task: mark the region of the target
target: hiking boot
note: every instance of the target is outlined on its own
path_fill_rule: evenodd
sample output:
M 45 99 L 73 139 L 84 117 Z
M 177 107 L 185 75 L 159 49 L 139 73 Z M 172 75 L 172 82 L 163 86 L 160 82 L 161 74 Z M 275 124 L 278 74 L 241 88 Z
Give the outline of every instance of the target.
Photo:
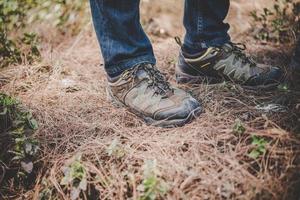
M 249 89 L 268 88 L 279 85 L 281 80 L 283 79 L 283 72 L 280 68 L 257 64 L 249 57 L 247 57 L 243 51 L 247 48 L 242 44 L 227 43 L 221 47 L 211 47 L 197 55 L 189 55 L 181 50 L 178 63 L 176 67 L 176 79 L 178 83 L 189 83 L 193 84 L 206 83 L 219 83 L 225 81 L 225 80 L 240 84 Z
M 115 80 L 109 80 L 107 90 L 107 92 L 110 98 L 116 105 L 127 107 L 131 112 L 144 119 L 147 124 L 162 127 L 172 127 L 181 126 L 191 121 L 194 117 L 199 115 L 202 110 L 200 103 L 189 94 L 183 90 L 171 87 L 159 70 L 154 66 L 150 64 L 142 64 L 126 71 Z

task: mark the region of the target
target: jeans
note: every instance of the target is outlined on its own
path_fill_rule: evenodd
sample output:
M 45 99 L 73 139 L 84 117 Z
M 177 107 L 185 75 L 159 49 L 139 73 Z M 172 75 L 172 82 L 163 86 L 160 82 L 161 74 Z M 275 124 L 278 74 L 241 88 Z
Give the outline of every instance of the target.
M 102 55 L 104 59 L 105 67 L 108 76 L 113 77 L 117 76 L 125 70 L 142 63 L 148 63 L 155 64 L 156 62 L 153 52 L 153 48 L 140 23 L 140 19 L 139 6 L 140 0 L 90 0 L 93 22 L 97 37 L 100 44 Z M 198 51 L 211 46 L 220 46 L 231 40 L 228 34 L 229 25 L 223 22 L 228 12 L 229 6 L 229 0 L 185 0 L 184 24 L 186 31 L 183 45 L 186 50 L 191 52 Z

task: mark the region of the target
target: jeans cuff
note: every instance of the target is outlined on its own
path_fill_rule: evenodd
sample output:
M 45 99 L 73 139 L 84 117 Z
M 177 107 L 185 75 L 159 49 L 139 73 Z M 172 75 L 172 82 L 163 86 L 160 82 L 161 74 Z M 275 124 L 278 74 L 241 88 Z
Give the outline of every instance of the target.
M 153 55 L 143 55 L 132 59 L 125 60 L 116 64 L 107 66 L 106 64 L 105 68 L 108 76 L 113 77 L 117 75 L 121 74 L 126 70 L 131 68 L 135 66 L 143 63 L 156 64 L 156 60 Z
M 195 49 L 200 49 L 198 50 L 206 49 L 210 47 L 217 47 L 222 46 L 226 43 L 228 43 L 231 39 L 229 35 L 225 36 L 227 37 L 219 37 L 212 40 L 202 41 L 198 41 L 194 42 L 188 38 L 185 38 L 184 43 L 184 45 L 188 47 L 188 48 Z

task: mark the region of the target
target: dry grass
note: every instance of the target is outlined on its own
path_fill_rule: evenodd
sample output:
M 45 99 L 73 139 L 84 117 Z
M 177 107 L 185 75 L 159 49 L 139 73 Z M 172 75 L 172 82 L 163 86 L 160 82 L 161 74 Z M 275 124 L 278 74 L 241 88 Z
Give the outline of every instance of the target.
M 106 99 L 105 88 L 106 80 L 104 72 L 100 66 L 102 62 L 99 57 L 98 45 L 90 24 L 75 38 L 65 39 L 61 44 L 52 48 L 50 43 L 46 43 L 43 50 L 43 61 L 34 65 L 22 65 L 8 68 L 1 72 L 1 85 L 0 90 L 17 97 L 32 111 L 41 125 L 35 136 L 40 140 L 42 151 L 40 160 L 43 164 L 36 183 L 32 190 L 21 192 L 9 198 L 28 199 L 37 199 L 39 194 L 46 189 L 52 190 L 58 199 L 70 199 L 70 190 L 61 186 L 60 182 L 63 176 L 62 168 L 77 154 L 82 154 L 82 164 L 87 171 L 88 187 L 91 193 L 98 191 L 102 199 L 138 199 L 142 193 L 137 189 L 143 180 L 143 165 L 148 160 L 157 160 L 157 179 L 168 184 L 168 191 L 161 199 L 297 199 L 299 195 L 298 187 L 300 182 L 299 165 L 300 140 L 294 135 L 299 129 L 299 110 L 296 106 L 299 96 L 286 97 L 287 93 L 276 92 L 262 93 L 245 91 L 237 86 L 225 85 L 209 86 L 205 85 L 195 88 L 187 88 L 205 105 L 206 111 L 203 115 L 192 123 L 180 128 L 166 129 L 146 126 L 141 120 L 124 109 L 116 109 Z M 178 49 L 171 38 L 160 38 L 156 36 L 154 40 L 154 48 L 157 55 L 159 68 L 168 74 L 170 81 L 174 83 L 173 76 L 173 67 Z M 256 135 L 268 141 L 266 153 L 257 159 L 249 158 L 248 154 L 254 147 L 251 143 L 251 135 Z M 257 105 L 270 102 L 281 103 L 282 99 L 287 100 L 282 112 L 268 112 L 258 109 Z M 232 130 L 237 118 L 243 120 L 247 131 L 241 135 L 234 134 Z M 107 150 L 114 140 L 118 142 L 117 148 L 122 151 L 122 155 L 108 154 Z M 262 53 L 257 57 L 262 60 L 266 60 L 263 56 L 267 49 L 263 47 Z M 256 52 L 258 46 L 252 42 L 250 51 Z M 177 21 L 176 9 L 169 14 Z M 285 60 L 276 55 L 278 61 Z M 288 52 L 278 52 L 282 56 Z

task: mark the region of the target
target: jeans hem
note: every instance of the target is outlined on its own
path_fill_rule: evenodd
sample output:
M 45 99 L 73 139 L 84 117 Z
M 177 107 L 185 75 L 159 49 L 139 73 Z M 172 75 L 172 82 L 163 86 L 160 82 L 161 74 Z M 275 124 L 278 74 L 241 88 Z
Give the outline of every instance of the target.
M 116 75 L 116 74 L 120 74 L 126 70 L 131 68 L 135 66 L 143 63 L 156 64 L 156 60 L 153 55 L 144 55 L 131 59 L 125 60 L 116 64 L 112 65 L 106 65 L 105 68 L 108 76 L 112 77 Z

